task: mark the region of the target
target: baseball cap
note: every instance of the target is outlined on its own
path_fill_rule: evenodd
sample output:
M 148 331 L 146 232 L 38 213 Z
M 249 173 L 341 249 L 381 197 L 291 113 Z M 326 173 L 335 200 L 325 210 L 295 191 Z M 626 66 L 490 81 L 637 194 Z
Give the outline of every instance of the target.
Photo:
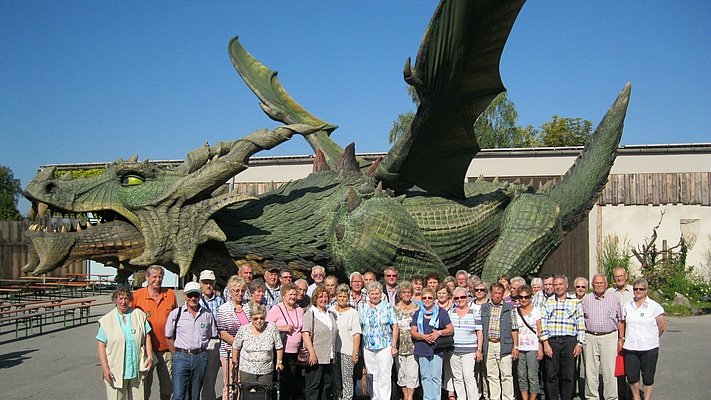
M 216 278 L 214 272 L 210 270 L 203 270 L 200 274 L 199 281 L 208 280 L 212 280 L 212 281 L 216 280 Z
M 202 291 L 200 285 L 196 282 L 189 282 L 185 285 L 184 290 L 185 295 L 186 294 L 193 293 L 201 293 Z

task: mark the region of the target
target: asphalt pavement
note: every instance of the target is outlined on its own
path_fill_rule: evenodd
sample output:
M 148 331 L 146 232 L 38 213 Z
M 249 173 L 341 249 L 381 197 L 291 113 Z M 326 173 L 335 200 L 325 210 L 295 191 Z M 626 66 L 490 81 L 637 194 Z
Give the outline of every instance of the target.
M 96 337 L 99 318 L 112 309 L 112 305 L 92 307 L 90 323 L 62 329 L 61 324 L 50 325 L 43 333 L 25 338 L 21 331 L 19 340 L 15 338 L 14 326 L 3 326 L 0 332 L 0 399 L 8 400 L 21 399 L 66 399 L 87 400 L 104 399 L 105 395 L 97 353 Z M 667 317 L 667 329 L 661 340 L 660 352 L 653 399 L 666 399 L 707 400 L 711 398 L 711 358 L 707 352 L 711 343 L 708 336 L 711 329 L 711 315 L 695 317 Z M 96 296 L 98 302 L 110 300 L 108 295 Z M 154 398 L 158 398 L 158 384 L 154 382 Z M 218 387 L 221 387 L 221 371 L 218 375 Z

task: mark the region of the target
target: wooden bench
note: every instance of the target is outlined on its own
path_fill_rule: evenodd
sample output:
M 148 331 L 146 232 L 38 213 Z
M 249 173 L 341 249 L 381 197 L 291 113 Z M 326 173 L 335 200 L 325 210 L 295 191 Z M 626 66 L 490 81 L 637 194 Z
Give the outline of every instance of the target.
M 63 317 L 63 326 L 66 327 L 68 321 L 67 317 L 71 315 L 72 317 L 71 321 L 73 326 L 76 321 L 74 311 L 80 307 L 79 305 L 75 305 L 69 307 L 50 309 L 33 313 L 18 314 L 18 315 L 0 318 L 0 325 L 10 322 L 15 324 L 15 329 L 16 337 L 19 337 L 20 326 L 24 324 L 25 336 L 28 336 L 35 333 L 35 328 L 39 328 L 39 333 L 42 333 L 46 321 L 51 317 L 54 324 L 56 316 L 59 315 Z M 82 316 L 80 313 L 80 323 L 82 320 Z M 85 321 L 88 323 L 88 316 Z

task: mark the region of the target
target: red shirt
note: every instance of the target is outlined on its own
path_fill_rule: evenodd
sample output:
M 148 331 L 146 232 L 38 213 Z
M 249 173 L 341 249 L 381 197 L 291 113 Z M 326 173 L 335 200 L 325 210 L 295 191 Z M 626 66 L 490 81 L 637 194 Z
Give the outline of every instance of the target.
M 177 299 L 173 290 L 166 288 L 161 288 L 159 301 L 154 300 L 149 293 L 146 287 L 134 291 L 131 307 L 142 309 L 146 314 L 147 319 L 152 328 L 149 334 L 151 338 L 153 350 L 160 351 L 165 351 L 169 350 L 165 334 L 165 325 L 172 310 L 178 307 Z

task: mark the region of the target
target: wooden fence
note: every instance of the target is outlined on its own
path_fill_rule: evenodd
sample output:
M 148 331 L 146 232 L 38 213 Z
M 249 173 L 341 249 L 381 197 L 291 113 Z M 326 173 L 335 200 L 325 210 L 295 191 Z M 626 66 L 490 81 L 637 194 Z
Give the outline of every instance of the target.
M 23 275 L 29 275 L 21 272 L 22 267 L 28 263 L 29 241 L 24 237 L 24 233 L 30 225 L 29 221 L 0 221 L 0 279 L 16 279 Z M 47 274 L 47 276 L 55 276 L 60 277 L 67 273 L 87 273 L 87 261 L 74 263 L 66 268 L 59 268 Z

